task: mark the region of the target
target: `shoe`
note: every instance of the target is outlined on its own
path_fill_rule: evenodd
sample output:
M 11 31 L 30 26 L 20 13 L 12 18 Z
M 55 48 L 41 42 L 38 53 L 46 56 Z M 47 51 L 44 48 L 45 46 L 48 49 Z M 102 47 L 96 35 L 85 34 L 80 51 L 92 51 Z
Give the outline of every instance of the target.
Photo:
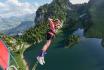
M 43 65 L 45 64 L 44 57 L 42 57 L 38 56 L 37 59 L 40 64 Z
M 45 61 L 43 56 L 42 62 L 43 60 L 43 64 L 45 64 Z

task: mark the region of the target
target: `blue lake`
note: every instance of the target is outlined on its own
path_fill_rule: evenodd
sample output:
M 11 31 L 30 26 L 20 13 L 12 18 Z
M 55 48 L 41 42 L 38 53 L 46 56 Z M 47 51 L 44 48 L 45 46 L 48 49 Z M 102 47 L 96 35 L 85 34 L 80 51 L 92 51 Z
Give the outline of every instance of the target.
M 37 65 L 36 62 L 36 58 L 34 57 L 36 57 L 38 53 L 41 48 L 42 47 L 31 47 L 26 50 L 24 54 L 26 61 L 29 63 L 30 69 L 31 70 L 31 68 L 35 65 L 36 63 L 36 69 L 37 70 L 104 70 L 104 49 L 101 44 L 102 39 L 92 38 L 85 38 L 82 33 L 83 33 L 83 30 L 79 29 L 78 31 L 74 32 L 74 34 L 79 35 L 81 38 L 80 42 L 74 46 L 72 47 L 74 48 L 51 48 L 53 47 L 49 48 L 49 49 L 48 53 L 45 59 L 46 63 L 44 66 L 42 66 L 38 64 Z

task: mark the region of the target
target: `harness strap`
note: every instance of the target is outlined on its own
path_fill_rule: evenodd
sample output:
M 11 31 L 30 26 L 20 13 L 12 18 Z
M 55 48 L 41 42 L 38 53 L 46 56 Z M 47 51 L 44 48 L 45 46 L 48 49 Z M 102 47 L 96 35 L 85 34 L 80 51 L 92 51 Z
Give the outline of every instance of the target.
M 50 29 L 48 33 L 52 35 L 53 36 L 57 34 L 51 30 Z

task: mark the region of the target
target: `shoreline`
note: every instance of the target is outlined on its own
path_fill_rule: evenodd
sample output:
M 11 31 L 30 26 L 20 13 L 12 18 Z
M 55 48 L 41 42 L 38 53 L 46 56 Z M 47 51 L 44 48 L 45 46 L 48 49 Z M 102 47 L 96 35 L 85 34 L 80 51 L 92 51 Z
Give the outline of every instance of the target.
M 29 66 L 26 60 L 25 59 L 24 54 L 25 50 L 31 46 L 31 45 L 24 43 L 23 46 L 24 48 L 22 53 L 21 56 L 23 63 L 23 64 L 27 67 L 24 69 L 29 70 Z

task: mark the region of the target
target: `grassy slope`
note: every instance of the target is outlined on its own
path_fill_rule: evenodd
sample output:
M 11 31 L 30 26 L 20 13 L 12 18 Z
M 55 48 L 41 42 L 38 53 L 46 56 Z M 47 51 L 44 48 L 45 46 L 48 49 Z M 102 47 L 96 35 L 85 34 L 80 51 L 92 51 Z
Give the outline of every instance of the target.
M 10 65 L 15 65 L 17 69 L 18 68 L 19 70 L 26 70 L 26 66 L 24 65 L 23 58 L 21 56 L 23 55 L 19 53 L 12 52 L 13 59 L 11 56 Z M 20 67 L 18 68 L 18 66 Z M 14 61 L 15 58 L 15 61 Z M 15 62 L 15 61 L 17 61 Z M 16 63 L 17 62 L 17 64 Z M 19 65 L 17 66 L 17 65 Z M 21 50 L 22 51 L 22 50 Z

